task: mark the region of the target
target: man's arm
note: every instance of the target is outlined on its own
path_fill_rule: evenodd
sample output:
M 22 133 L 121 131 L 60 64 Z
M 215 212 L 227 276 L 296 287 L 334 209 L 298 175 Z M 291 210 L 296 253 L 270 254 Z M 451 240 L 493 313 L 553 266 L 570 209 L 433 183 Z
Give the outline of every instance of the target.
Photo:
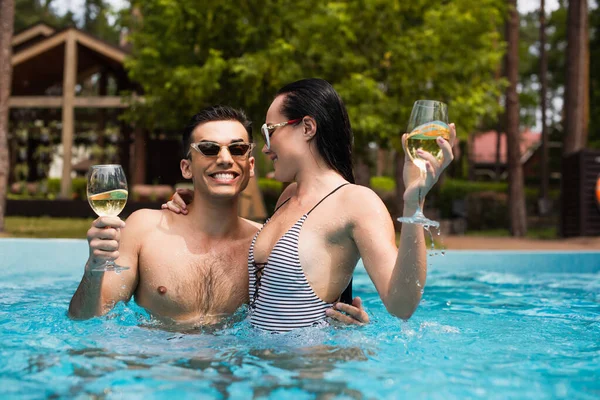
M 112 309 L 118 301 L 128 301 L 132 296 L 137 286 L 138 278 L 138 257 L 140 245 L 139 234 L 139 219 L 132 216 L 128 220 L 126 229 L 124 222 L 117 217 L 101 217 L 94 221 L 87 235 L 90 255 L 86 263 L 83 277 L 71 301 L 69 308 L 69 316 L 74 319 L 86 319 L 105 314 Z M 110 271 L 106 272 L 97 272 L 91 270 L 102 266 L 107 261 L 114 261 L 119 265 L 130 268 L 119 273 Z

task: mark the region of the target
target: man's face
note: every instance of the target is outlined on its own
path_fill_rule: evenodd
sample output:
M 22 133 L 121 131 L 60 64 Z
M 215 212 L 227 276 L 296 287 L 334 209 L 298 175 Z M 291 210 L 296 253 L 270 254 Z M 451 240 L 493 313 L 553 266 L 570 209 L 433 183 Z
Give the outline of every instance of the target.
M 190 147 L 190 157 L 181 161 L 182 177 L 193 180 L 195 191 L 219 198 L 232 198 L 238 196 L 246 187 L 250 178 L 254 175 L 254 159 L 249 150 L 247 155 L 236 155 L 236 149 L 231 150 L 226 146 L 237 143 L 248 143 L 249 139 L 247 131 L 242 124 L 236 121 L 213 121 L 198 125 L 191 135 L 191 143 L 197 143 L 201 150 L 213 142 L 221 146 L 216 156 L 206 155 L 194 148 Z

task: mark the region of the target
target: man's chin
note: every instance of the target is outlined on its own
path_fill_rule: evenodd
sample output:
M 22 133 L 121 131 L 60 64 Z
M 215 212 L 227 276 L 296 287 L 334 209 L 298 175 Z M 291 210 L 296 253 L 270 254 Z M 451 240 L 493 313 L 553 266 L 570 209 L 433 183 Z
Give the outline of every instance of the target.
M 240 196 L 242 190 L 237 187 L 221 187 L 217 188 L 211 188 L 208 194 L 216 199 L 224 199 L 222 200 L 230 199 L 234 199 Z

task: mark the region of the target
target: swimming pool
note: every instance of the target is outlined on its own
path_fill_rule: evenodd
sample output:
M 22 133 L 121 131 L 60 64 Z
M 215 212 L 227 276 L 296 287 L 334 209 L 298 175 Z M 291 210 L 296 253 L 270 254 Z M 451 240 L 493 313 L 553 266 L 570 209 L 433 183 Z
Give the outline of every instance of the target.
M 157 329 L 141 307 L 121 304 L 106 317 L 80 322 L 70 321 L 66 315 L 69 300 L 79 281 L 88 250 L 85 240 L 4 239 L 0 241 L 0 389 L 0 398 L 169 398 L 173 397 L 310 399 L 335 397 L 345 399 L 378 398 L 573 398 L 600 398 L 600 252 L 563 253 L 513 252 L 452 252 L 430 257 L 430 271 L 422 303 L 410 322 L 402 322 L 388 315 L 366 273 L 359 267 L 354 281 L 355 293 L 363 298 L 373 323 L 364 328 L 340 328 L 310 329 L 283 335 L 257 333 L 242 319 L 217 332 L 185 334 Z

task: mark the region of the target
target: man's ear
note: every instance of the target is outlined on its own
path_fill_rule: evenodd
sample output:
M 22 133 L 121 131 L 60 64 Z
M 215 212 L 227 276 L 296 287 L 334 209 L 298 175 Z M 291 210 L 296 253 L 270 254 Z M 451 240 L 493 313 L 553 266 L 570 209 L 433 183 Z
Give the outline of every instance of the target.
M 193 177 L 191 166 L 191 160 L 189 159 L 182 159 L 180 162 L 180 167 L 183 178 L 188 179 L 192 179 Z
M 307 116 L 305 116 L 302 121 L 304 129 L 304 133 L 303 131 L 304 136 L 307 140 L 311 140 L 317 133 L 317 125 L 316 121 L 313 117 Z
M 250 156 L 249 159 L 249 175 L 250 177 L 254 177 L 255 175 L 254 166 L 255 168 L 255 157 Z

